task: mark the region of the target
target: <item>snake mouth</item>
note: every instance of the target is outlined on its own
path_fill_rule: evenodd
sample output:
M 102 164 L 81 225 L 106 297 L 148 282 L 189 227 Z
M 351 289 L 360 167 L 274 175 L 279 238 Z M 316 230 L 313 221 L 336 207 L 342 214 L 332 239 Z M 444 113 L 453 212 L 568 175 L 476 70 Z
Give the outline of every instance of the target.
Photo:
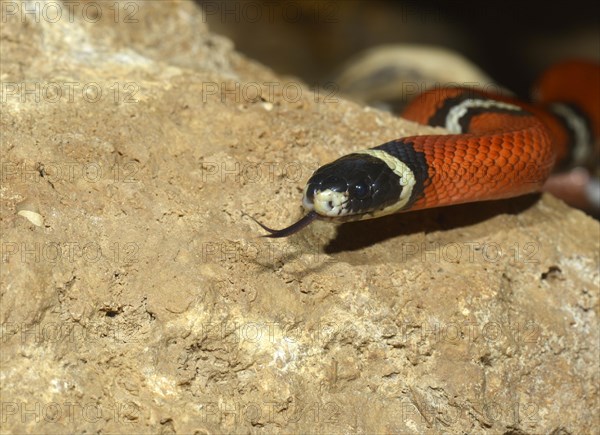
M 317 191 L 312 195 L 307 195 L 307 186 L 304 191 L 303 204 L 308 213 L 296 222 L 285 228 L 277 230 L 268 227 L 251 216 L 247 215 L 265 230 L 270 233 L 262 237 L 273 238 L 279 238 L 289 236 L 299 231 L 307 226 L 315 220 L 344 221 L 348 212 L 345 207 L 348 202 L 348 194 L 345 192 L 336 192 L 331 190 Z
M 334 219 L 343 217 L 349 214 L 347 206 L 349 202 L 349 195 L 347 191 L 340 192 L 331 189 L 315 190 L 308 194 L 308 187 L 306 187 L 303 198 L 303 205 L 306 210 L 310 212 L 316 212 L 322 219 Z

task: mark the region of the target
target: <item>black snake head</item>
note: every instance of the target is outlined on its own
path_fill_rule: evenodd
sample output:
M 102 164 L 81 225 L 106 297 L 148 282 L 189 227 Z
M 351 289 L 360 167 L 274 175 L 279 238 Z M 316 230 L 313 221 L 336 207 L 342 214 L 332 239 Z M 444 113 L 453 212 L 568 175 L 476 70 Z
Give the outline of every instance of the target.
M 394 170 L 394 162 L 401 163 L 385 153 L 370 151 L 365 151 L 347 155 L 318 169 L 310 178 L 304 190 L 303 204 L 308 213 L 294 224 L 280 230 L 272 229 L 252 218 L 270 234 L 264 236 L 273 238 L 286 237 L 299 231 L 316 219 L 340 221 L 339 222 L 372 218 L 387 214 L 396 210 L 404 204 L 403 191 L 407 185 L 403 179 L 410 179 L 406 174 Z M 407 190 L 409 197 L 412 187 Z
M 367 216 L 372 217 L 399 199 L 402 192 L 402 186 L 397 175 L 392 171 L 386 163 L 379 158 L 364 153 L 353 153 L 343 157 L 318 169 L 310 178 L 304 191 L 303 206 L 309 211 L 314 211 L 321 217 L 338 221 L 357 220 Z

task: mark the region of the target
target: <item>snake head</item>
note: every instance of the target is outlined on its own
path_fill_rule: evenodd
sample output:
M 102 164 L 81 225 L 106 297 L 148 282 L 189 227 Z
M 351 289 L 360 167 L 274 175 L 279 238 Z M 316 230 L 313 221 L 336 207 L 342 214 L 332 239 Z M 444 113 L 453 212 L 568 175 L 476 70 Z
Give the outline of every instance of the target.
M 308 213 L 298 221 L 287 227 L 280 230 L 272 229 L 252 218 L 270 234 L 264 236 L 273 238 L 286 237 L 297 232 L 317 219 L 338 221 L 340 222 L 373 218 L 396 212 L 407 205 L 413 195 L 415 180 L 412 170 L 403 161 L 384 150 L 375 148 L 347 155 L 318 169 L 310 178 L 304 190 L 303 204 Z M 389 143 L 381 146 L 388 147 Z
M 353 153 L 345 156 L 320 168 L 311 176 L 304 190 L 303 204 L 305 209 L 316 212 L 319 216 L 339 221 L 356 220 L 371 217 L 397 201 L 402 192 L 402 186 L 398 177 L 382 159 L 367 154 L 359 153 Z

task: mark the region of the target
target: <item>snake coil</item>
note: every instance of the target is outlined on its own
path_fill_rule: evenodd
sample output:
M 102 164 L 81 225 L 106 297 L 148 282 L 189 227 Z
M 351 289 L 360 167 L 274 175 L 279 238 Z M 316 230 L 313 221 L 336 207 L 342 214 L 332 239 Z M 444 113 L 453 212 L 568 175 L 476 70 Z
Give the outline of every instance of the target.
M 303 206 L 309 213 L 286 229 L 274 230 L 257 221 L 269 234 L 265 237 L 286 237 L 302 229 L 316 219 L 340 222 L 375 218 L 389 214 L 464 203 L 508 198 L 539 191 L 553 170 L 580 162 L 588 157 L 593 144 L 600 136 L 600 65 L 584 61 L 568 61 L 556 65 L 544 73 L 535 87 L 536 104 L 529 104 L 513 98 L 465 88 L 444 88 L 427 91 L 411 102 L 402 115 L 406 119 L 425 125 L 445 127 L 451 134 L 415 136 L 400 138 L 375 147 L 346 155 L 320 168 L 310 177 L 304 190 Z

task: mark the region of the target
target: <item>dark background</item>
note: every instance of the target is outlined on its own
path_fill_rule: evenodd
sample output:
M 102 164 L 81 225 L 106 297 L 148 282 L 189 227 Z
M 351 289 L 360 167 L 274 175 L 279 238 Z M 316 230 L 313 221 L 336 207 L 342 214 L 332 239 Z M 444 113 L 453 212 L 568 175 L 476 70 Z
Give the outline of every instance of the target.
M 422 43 L 452 49 L 467 57 L 498 82 L 521 95 L 527 95 L 531 83 L 540 72 L 552 63 L 566 58 L 581 57 L 600 60 L 600 2 L 578 0 L 557 2 L 545 1 L 435 1 L 425 0 L 389 1 L 367 0 L 363 1 L 261 0 L 196 0 L 206 11 L 207 23 L 212 30 L 233 40 L 238 51 L 269 66 L 279 73 L 293 75 L 312 85 L 318 85 L 332 78 L 350 58 L 365 49 L 382 44 Z

